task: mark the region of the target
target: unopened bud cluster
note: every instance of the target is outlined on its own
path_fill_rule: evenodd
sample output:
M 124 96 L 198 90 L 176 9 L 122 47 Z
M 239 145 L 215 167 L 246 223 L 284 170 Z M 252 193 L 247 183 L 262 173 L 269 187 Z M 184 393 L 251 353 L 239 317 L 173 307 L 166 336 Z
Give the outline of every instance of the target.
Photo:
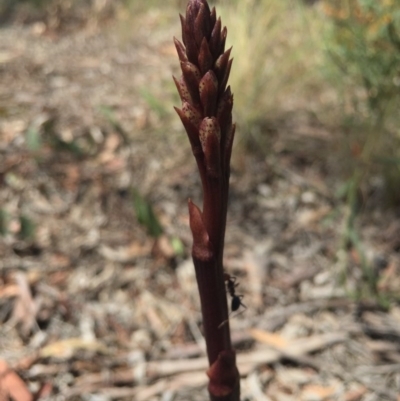
M 229 59 L 231 49 L 225 51 L 225 44 L 227 32 L 226 28 L 221 29 L 221 19 L 217 19 L 215 9 L 210 10 L 206 0 L 193 0 L 188 3 L 185 17 L 181 16 L 182 34 L 183 44 L 174 37 L 174 40 L 181 66 L 182 76 L 178 79 L 174 78 L 182 103 L 181 109 L 176 108 L 188 135 L 192 148 L 200 167 L 204 167 L 206 175 L 215 178 L 229 178 L 229 166 L 235 127 L 232 121 L 233 96 L 230 91 L 230 87 L 226 87 L 233 59 Z

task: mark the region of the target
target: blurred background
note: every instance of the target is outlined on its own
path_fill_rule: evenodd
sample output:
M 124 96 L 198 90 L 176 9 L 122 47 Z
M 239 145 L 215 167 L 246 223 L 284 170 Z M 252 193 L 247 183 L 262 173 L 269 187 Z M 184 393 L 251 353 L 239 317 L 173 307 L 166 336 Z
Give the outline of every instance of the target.
M 157 400 L 204 399 L 206 382 L 200 308 L 190 254 L 191 242 L 186 204 L 189 197 L 201 206 L 201 186 L 188 140 L 172 106 L 179 106 L 179 98 L 171 76 L 181 75 L 172 36 L 180 37 L 179 13 L 185 14 L 186 0 L 0 0 L 0 370 L 10 373 L 0 378 L 0 401 L 12 397 L 18 401 L 36 399 Z M 234 345 L 245 358 L 239 362 L 244 400 L 399 400 L 400 328 L 400 5 L 398 0 L 220 0 L 212 2 L 228 31 L 227 46 L 232 46 L 233 64 L 230 81 L 234 97 L 234 119 L 238 125 L 232 163 L 231 186 L 224 267 L 237 281 L 247 310 L 230 316 Z M 256 358 L 265 351 L 265 362 Z M 14 393 L 23 387 L 25 395 Z

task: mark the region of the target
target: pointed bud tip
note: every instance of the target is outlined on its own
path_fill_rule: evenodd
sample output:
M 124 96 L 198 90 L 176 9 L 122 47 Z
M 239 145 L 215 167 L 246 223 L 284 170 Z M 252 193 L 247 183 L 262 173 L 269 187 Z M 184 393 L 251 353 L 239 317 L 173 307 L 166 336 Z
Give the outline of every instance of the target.
M 188 203 L 190 222 L 190 226 L 192 233 L 193 239 L 192 256 L 202 261 L 209 261 L 213 257 L 213 253 L 210 241 L 209 240 L 209 236 L 204 225 L 202 213 L 197 205 L 195 205 L 189 198 Z

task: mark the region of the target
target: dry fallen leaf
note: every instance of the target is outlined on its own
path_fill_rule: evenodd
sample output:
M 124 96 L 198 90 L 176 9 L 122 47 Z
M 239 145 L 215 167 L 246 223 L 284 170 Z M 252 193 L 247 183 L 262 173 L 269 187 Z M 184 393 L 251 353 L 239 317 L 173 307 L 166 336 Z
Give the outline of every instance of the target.
M 47 382 L 42 385 L 41 386 L 39 390 L 35 393 L 35 399 L 38 400 L 45 398 L 50 396 L 53 390 L 53 386 L 51 383 Z
M 368 391 L 366 387 L 360 386 L 359 388 L 348 391 L 345 395 L 344 398 L 345 401 L 360 401 L 367 392 Z
M 25 384 L 22 380 L 8 365 L 4 360 L 0 360 L 0 401 L 8 401 L 10 397 L 15 401 L 33 401 L 33 396 L 29 391 Z
M 21 272 L 17 272 L 15 276 L 16 285 L 18 286 L 18 294 L 17 298 L 15 302 L 11 320 L 15 324 L 21 324 L 21 331 L 22 335 L 27 336 L 36 324 L 36 316 L 39 309 L 39 304 L 33 299 L 30 288 L 28 280 L 25 274 Z
M 306 385 L 303 389 L 303 394 L 302 399 L 309 400 L 324 400 L 334 395 L 337 390 L 335 387 L 331 386 L 324 386 L 316 384 L 308 384 L 310 385 Z
M 112 248 L 105 245 L 100 245 L 99 249 L 99 253 L 105 258 L 112 261 L 117 261 L 123 263 L 135 260 L 135 258 L 147 255 L 151 252 L 152 244 L 149 240 L 143 245 L 134 241 L 129 245 L 124 247 Z
M 6 285 L 2 288 L 0 288 L 0 298 L 9 298 L 18 296 L 19 292 L 19 289 L 17 285 L 13 284 L 9 284 L 7 285 Z
M 278 334 L 265 331 L 258 329 L 251 329 L 250 332 L 251 336 L 256 340 L 263 343 L 278 349 L 284 349 L 288 347 L 289 346 L 289 342 L 284 338 Z
M 160 254 L 160 256 L 165 258 L 168 259 L 172 258 L 175 256 L 175 252 L 170 239 L 167 235 L 161 235 L 157 240 L 154 247 L 153 251 Z
M 104 165 L 112 163 L 117 159 L 123 164 L 123 159 L 119 158 L 116 154 L 116 152 L 118 148 L 121 143 L 121 139 L 120 135 L 116 134 L 112 134 L 108 136 L 107 135 L 102 152 L 98 155 L 97 159 L 100 164 Z M 119 164 L 121 163 L 116 163 Z
M 255 308 L 259 308 L 263 306 L 263 298 L 264 286 L 263 284 L 266 278 L 267 270 L 265 267 L 268 253 L 272 246 L 272 241 L 264 241 L 264 242 L 254 247 L 254 249 L 245 251 L 244 258 L 244 267 L 247 272 L 247 274 L 250 292 L 252 299 L 251 303 Z
M 90 341 L 80 338 L 71 338 L 63 340 L 48 345 L 41 349 L 40 354 L 41 358 L 55 357 L 53 358 L 67 359 L 72 357 L 77 350 L 86 350 L 99 352 L 106 353 L 107 349 L 103 344 L 97 341 Z

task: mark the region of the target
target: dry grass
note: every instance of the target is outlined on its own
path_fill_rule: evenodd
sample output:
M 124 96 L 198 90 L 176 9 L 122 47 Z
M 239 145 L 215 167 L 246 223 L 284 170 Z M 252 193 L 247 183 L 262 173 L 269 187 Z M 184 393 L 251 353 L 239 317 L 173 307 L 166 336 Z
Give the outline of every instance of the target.
M 299 1 L 283 0 L 247 0 L 229 2 L 224 0 L 219 8 L 224 24 L 230 27 L 228 37 L 228 45 L 233 45 L 234 66 L 230 80 L 235 96 L 235 116 L 239 126 L 239 132 L 243 135 L 245 140 L 250 138 L 259 142 L 263 139 L 258 137 L 256 126 L 261 122 L 293 110 L 305 108 L 317 112 L 323 102 L 321 96 L 324 89 L 322 78 L 318 71 L 323 59 L 323 47 L 317 37 L 320 24 L 316 9 L 304 6 Z

